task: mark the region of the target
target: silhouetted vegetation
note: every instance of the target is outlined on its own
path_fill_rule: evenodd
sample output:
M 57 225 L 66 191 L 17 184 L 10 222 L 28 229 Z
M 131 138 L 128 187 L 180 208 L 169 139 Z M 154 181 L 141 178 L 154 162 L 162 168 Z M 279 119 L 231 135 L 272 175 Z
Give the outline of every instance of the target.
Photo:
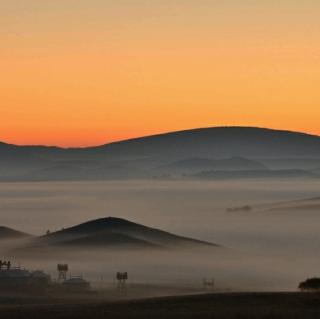
M 320 278 L 314 277 L 315 278 L 310 278 L 300 283 L 298 288 L 302 291 L 308 291 L 319 292 L 320 290 Z

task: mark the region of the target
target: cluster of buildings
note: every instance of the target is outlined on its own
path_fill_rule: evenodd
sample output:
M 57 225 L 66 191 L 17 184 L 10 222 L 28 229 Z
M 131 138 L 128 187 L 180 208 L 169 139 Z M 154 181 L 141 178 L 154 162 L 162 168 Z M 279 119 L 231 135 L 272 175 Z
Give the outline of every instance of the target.
M 58 281 L 52 281 L 51 276 L 40 270 L 35 270 L 33 271 L 22 268 L 18 266 L 13 267 L 11 262 L 0 260 L 0 291 L 5 292 L 38 292 L 51 291 L 80 293 L 89 292 L 90 290 L 90 283 L 81 276 L 73 277 L 69 276 L 67 279 L 68 265 L 59 264 L 57 268 L 58 272 Z

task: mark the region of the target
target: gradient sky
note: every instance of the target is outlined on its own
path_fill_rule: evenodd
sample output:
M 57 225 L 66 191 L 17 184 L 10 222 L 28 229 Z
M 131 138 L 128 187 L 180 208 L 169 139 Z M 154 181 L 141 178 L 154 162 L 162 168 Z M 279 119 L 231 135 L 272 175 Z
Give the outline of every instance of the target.
M 288 129 L 320 134 L 320 0 L 116 0 L 0 0 L 0 140 L 18 144 L 38 144 L 72 146 L 94 145 L 125 138 L 167 131 L 206 126 L 243 125 Z

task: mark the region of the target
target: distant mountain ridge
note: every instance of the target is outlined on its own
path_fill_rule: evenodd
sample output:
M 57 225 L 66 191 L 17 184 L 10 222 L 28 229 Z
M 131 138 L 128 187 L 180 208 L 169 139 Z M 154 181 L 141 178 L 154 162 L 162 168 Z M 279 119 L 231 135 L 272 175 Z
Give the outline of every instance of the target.
M 288 169 L 284 169 L 282 170 L 249 170 L 227 171 L 205 171 L 188 176 L 190 178 L 201 179 L 205 180 L 230 179 L 268 179 L 272 178 L 274 179 L 303 178 L 319 178 L 319 176 L 311 172 L 306 171 L 302 170 Z
M 140 156 L 144 155 L 149 156 L 155 153 L 160 156 L 162 153 L 177 154 L 184 157 L 192 153 L 196 156 L 207 156 L 220 158 L 227 157 L 247 157 L 254 158 L 268 156 L 274 156 L 278 157 L 285 156 L 305 156 L 309 155 L 320 156 L 320 136 L 297 132 L 264 128 L 231 126 L 229 127 L 214 127 L 194 129 L 160 134 L 116 142 L 96 147 L 92 147 L 87 149 L 98 151 L 104 149 L 115 155 L 123 155 L 123 152 L 132 151 L 133 155 Z
M 159 151 L 159 148 L 168 144 L 174 144 L 171 146 L 178 146 L 175 142 L 184 143 L 175 151 L 181 151 L 183 147 L 189 146 L 201 142 L 197 147 L 200 151 L 205 144 L 217 145 L 223 140 L 229 142 L 229 145 L 219 145 L 228 148 L 232 145 L 236 146 L 240 141 L 245 142 L 247 151 L 259 146 L 252 143 L 260 142 L 260 152 L 258 155 L 255 149 L 253 155 L 258 157 L 263 154 L 268 155 L 271 150 L 262 150 L 261 148 L 267 143 L 273 146 L 279 157 L 281 153 L 285 156 L 292 155 L 303 156 L 314 154 L 320 156 L 320 136 L 299 132 L 253 127 L 230 126 L 228 127 L 213 127 L 184 130 L 153 135 L 114 142 L 98 146 L 79 148 L 64 148 L 52 146 L 19 146 L 0 142 L 0 152 L 2 149 L 23 150 L 30 152 L 39 151 L 50 153 L 62 152 L 60 153 L 91 151 L 98 152 L 102 150 L 108 150 L 108 152 L 120 155 L 124 151 L 128 151 L 133 147 L 133 152 L 142 155 L 150 152 L 153 150 Z M 219 157 L 223 157 L 242 156 L 237 152 L 238 153 L 229 152 L 231 153 L 221 155 L 220 153 L 214 154 Z M 294 149 L 293 146 L 298 146 L 308 152 L 303 155 L 299 149 Z M 247 152 L 243 156 L 248 156 Z M 245 145 L 238 145 L 244 147 Z
M 239 158 L 243 159 L 241 164 L 239 159 L 237 170 L 259 169 L 265 166 L 272 169 L 272 163 L 279 163 L 281 159 L 281 169 L 312 169 L 320 166 L 320 137 L 303 133 L 252 127 L 213 127 L 181 131 L 149 136 L 116 142 L 94 147 L 65 149 L 57 147 L 33 146 L 19 146 L 2 143 L 0 145 L 0 181 L 25 180 L 90 180 L 151 178 L 162 174 L 161 167 L 179 162 L 197 158 L 211 161 L 212 167 L 207 167 L 208 163 L 204 165 L 204 170 L 212 169 L 229 170 L 227 162 Z M 295 167 L 291 159 L 295 159 L 299 166 Z M 223 159 L 224 163 L 217 163 Z M 316 169 L 314 175 L 318 174 Z M 304 158 L 306 163 L 304 168 Z

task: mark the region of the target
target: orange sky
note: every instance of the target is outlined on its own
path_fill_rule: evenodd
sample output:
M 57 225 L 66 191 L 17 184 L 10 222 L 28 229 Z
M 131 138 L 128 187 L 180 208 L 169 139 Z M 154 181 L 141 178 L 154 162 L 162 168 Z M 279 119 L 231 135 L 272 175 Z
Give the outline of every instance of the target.
M 18 144 L 38 144 L 72 146 L 94 145 L 124 138 L 187 128 L 221 125 L 246 125 L 288 129 L 320 134 L 319 120 L 320 116 L 320 2 L 310 0 L 260 0 L 228 0 L 224 1 L 206 0 L 66 0 L 62 1 L 42 0 L 2 0 L 0 4 L 0 107 L 1 122 L 0 140 Z

